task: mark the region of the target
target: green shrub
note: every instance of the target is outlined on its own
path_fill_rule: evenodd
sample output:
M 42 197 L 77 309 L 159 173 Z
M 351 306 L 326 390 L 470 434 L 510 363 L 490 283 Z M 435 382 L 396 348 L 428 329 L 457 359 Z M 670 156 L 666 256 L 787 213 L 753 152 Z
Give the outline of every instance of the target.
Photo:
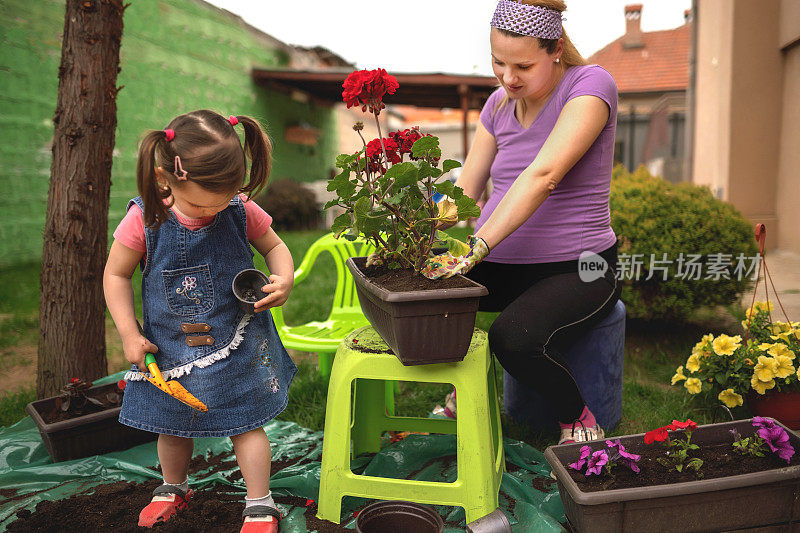
M 264 193 L 258 196 L 255 201 L 273 218 L 273 228 L 278 231 L 283 230 L 294 230 L 315 229 L 319 226 L 321 218 L 321 211 L 314 194 L 310 189 L 303 185 L 290 179 L 281 179 L 269 184 Z
M 622 298 L 627 307 L 628 316 L 633 318 L 654 319 L 660 318 L 685 319 L 700 307 L 733 304 L 751 284 L 757 265 L 754 261 L 757 251 L 752 224 L 731 205 L 714 197 L 708 188 L 685 183 L 675 185 L 653 176 L 642 166 L 632 174 L 619 165 L 614 169 L 611 187 L 610 203 L 612 226 L 619 239 L 620 262 L 618 270 L 623 279 Z M 686 279 L 679 277 L 679 265 L 685 273 L 688 269 L 686 263 L 679 264 L 680 253 L 686 261 L 690 254 L 699 254 L 700 279 Z M 667 280 L 663 280 L 663 271 L 653 270 L 651 279 L 646 279 L 651 271 L 651 254 L 655 254 L 655 261 L 661 261 L 665 252 L 666 258 L 661 265 L 667 268 Z M 634 253 L 641 262 L 641 274 L 637 281 L 633 263 Z M 744 269 L 740 277 L 736 266 Z M 691 271 L 691 277 L 695 277 L 697 271 Z M 714 270 L 715 265 L 727 264 Z M 748 275 L 743 274 L 752 267 Z

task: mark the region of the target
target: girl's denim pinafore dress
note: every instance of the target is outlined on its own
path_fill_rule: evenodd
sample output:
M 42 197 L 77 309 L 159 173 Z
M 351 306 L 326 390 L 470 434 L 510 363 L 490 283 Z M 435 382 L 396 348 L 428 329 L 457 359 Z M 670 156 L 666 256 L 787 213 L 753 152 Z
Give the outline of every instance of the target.
M 279 414 L 287 404 L 289 386 L 297 370 L 281 342 L 269 311 L 251 315 L 240 311 L 232 291 L 232 280 L 239 271 L 254 267 L 251 248 L 247 239 L 245 208 L 237 195 L 210 225 L 197 230 L 189 230 L 179 223 L 173 214 L 157 229 L 145 228 L 147 255 L 142 265 L 143 328 L 146 337 L 160 349 L 154 354 L 165 380 L 175 379 L 208 407 L 208 412 L 199 412 L 171 397 L 144 379 L 135 364 L 125 377 L 127 382 L 119 421 L 126 425 L 153 432 L 184 437 L 225 437 L 240 434 L 261 426 Z M 143 209 L 141 196 L 129 201 L 129 209 L 134 202 Z

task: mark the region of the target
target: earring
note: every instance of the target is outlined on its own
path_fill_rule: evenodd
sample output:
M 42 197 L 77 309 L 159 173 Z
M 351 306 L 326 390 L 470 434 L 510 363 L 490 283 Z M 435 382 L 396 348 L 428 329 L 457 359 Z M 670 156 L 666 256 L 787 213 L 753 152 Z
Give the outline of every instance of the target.
M 558 58 L 554 59 L 554 61 L 555 63 L 559 63 L 560 62 L 560 58 Z

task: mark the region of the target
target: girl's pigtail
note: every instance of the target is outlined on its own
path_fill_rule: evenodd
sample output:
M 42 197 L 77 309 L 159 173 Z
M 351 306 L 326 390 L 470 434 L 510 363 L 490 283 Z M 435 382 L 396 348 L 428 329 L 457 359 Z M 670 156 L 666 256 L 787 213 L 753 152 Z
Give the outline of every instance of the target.
M 266 186 L 271 170 L 271 159 L 272 145 L 267 135 L 258 122 L 249 116 L 237 116 L 238 121 L 243 125 L 245 136 L 245 153 L 251 160 L 250 176 L 248 182 L 241 190 L 250 198 L 254 198 Z
M 168 208 L 162 200 L 170 195 L 169 189 L 164 190 L 159 185 L 155 169 L 157 164 L 155 154 L 159 142 L 166 142 L 165 132 L 154 130 L 145 134 L 138 151 L 137 172 L 137 187 L 143 201 L 144 207 L 143 216 L 145 226 L 157 228 L 168 218 Z

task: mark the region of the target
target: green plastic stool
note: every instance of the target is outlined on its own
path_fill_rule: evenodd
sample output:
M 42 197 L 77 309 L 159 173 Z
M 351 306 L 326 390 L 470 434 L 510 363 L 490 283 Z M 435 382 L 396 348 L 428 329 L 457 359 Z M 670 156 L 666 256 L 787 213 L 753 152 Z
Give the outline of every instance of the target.
M 346 495 L 385 500 L 407 500 L 420 503 L 464 507 L 467 521 L 471 522 L 492 512 L 498 507 L 498 492 L 505 467 L 500 419 L 493 365 L 486 332 L 475 328 L 468 354 L 462 362 L 411 366 L 403 366 L 375 331 L 369 326 L 354 331 L 344 339 L 335 356 L 328 393 L 318 503 L 318 518 L 340 523 L 342 497 Z M 384 478 L 354 474 L 350 467 L 351 456 L 380 451 L 381 435 L 386 430 L 455 434 L 457 442 L 457 480 L 450 483 Z M 444 383 L 454 384 L 458 395 L 458 418 L 454 420 L 389 416 L 383 408 L 384 384 L 386 380 Z

